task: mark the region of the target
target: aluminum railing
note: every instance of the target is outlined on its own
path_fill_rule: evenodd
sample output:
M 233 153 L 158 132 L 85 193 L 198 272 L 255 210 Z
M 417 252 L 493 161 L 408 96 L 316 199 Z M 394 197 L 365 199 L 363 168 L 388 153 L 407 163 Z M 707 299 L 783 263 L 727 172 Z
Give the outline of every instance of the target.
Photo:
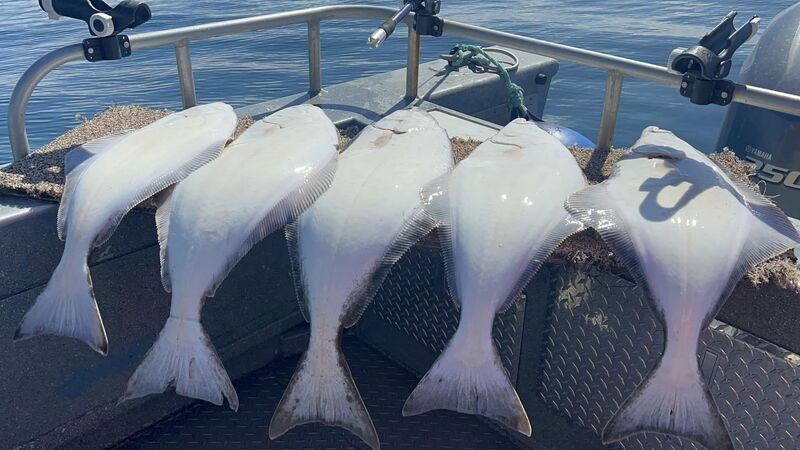
M 320 37 L 320 22 L 327 20 L 348 19 L 384 20 L 395 12 L 392 8 L 354 5 L 320 7 L 211 23 L 129 36 L 132 51 L 170 45 L 175 47 L 177 66 L 184 108 L 197 104 L 189 47 L 190 42 L 216 37 L 306 23 L 308 31 L 309 79 L 309 94 L 313 96 L 321 91 Z M 608 77 L 598 139 L 598 149 L 609 149 L 612 145 L 624 79 L 626 76 L 678 87 L 682 76 L 663 67 L 634 60 L 457 22 L 445 20 L 444 35 L 495 45 L 499 45 L 607 71 Z M 36 86 L 49 73 L 65 63 L 84 59 L 82 45 L 76 44 L 58 49 L 37 60 L 23 75 L 16 85 L 9 103 L 8 124 L 11 148 L 15 161 L 24 158 L 30 151 L 26 130 L 25 119 L 28 102 Z M 800 116 L 800 96 L 746 85 L 736 85 L 732 101 L 771 110 Z M 420 39 L 410 25 L 412 19 L 407 17 L 408 39 L 406 77 L 406 97 L 417 98 Z

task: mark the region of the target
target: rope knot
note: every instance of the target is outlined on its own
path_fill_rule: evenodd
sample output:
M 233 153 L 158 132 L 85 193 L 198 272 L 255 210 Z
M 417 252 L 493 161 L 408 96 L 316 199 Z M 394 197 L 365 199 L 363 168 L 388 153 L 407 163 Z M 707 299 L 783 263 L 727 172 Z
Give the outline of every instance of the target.
M 512 117 L 525 117 L 529 114 L 524 104 L 524 91 L 522 87 L 512 82 L 510 75 L 504 66 L 481 47 L 476 45 L 458 44 L 451 49 L 450 54 L 454 57 L 448 64 L 452 67 L 462 67 L 471 64 L 482 67 L 486 69 L 494 69 L 502 78 L 509 94 L 509 98 L 508 103 L 512 109 Z

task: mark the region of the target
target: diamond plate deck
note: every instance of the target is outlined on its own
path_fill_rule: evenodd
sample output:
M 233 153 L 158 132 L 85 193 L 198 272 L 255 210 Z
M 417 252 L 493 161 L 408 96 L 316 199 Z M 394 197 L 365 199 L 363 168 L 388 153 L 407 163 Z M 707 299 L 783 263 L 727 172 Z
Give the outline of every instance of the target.
M 358 327 L 357 333 L 393 360 L 380 356 L 353 337 L 345 338 L 344 347 L 355 378 L 378 429 L 384 448 L 502 449 L 520 446 L 541 449 L 544 442 L 552 449 L 601 449 L 601 429 L 658 359 L 663 349 L 663 329 L 636 285 L 613 275 L 565 265 L 547 266 L 542 277 L 526 289 L 530 299 L 497 318 L 494 336 L 507 366 L 513 374 L 519 373 L 517 388 L 534 422 L 534 439 L 509 439 L 475 417 L 440 411 L 409 418 L 399 416 L 403 402 L 416 384 L 416 378 L 399 367 L 406 366 L 419 374 L 424 373 L 455 330 L 459 313 L 447 296 L 443 270 L 437 247 L 414 247 L 391 272 Z M 737 449 L 796 449 L 800 440 L 800 373 L 798 356 L 744 332 L 717 322 L 702 337 L 701 366 Z M 269 366 L 236 383 L 243 407 L 238 414 L 203 402 L 123 443 L 119 448 L 164 448 L 179 445 L 190 448 L 366 448 L 357 438 L 342 430 L 316 425 L 303 426 L 272 442 L 266 438 L 268 420 L 294 369 L 296 358 Z M 637 449 L 699 449 L 692 442 L 653 433 L 638 435 L 606 448 Z M 522 343 L 523 318 L 527 332 Z
M 267 435 L 269 420 L 297 364 L 297 358 L 289 358 L 269 365 L 235 382 L 241 402 L 239 413 L 203 402 L 198 402 L 174 416 L 147 429 L 113 448 L 118 450 L 176 448 L 231 449 L 369 449 L 358 438 L 341 429 L 312 424 L 297 427 L 275 441 L 270 441 Z M 401 411 L 403 403 L 417 382 L 417 378 L 389 360 L 369 348 L 355 337 L 349 336 L 343 340 L 343 348 L 355 380 L 375 424 L 384 449 L 510 449 L 519 447 L 474 417 L 443 411 L 437 411 L 418 416 L 402 418 Z
M 657 361 L 663 350 L 663 330 L 639 288 L 611 275 L 589 273 L 574 266 L 558 270 L 557 280 L 552 286 L 550 310 L 542 359 L 540 396 L 551 408 L 599 435 L 604 425 Z M 796 449 L 800 440 L 800 382 L 795 355 L 774 348 L 752 336 L 731 331 L 731 327 L 720 325 L 702 334 L 701 366 L 737 449 Z M 656 434 L 644 434 L 619 442 L 618 447 L 626 449 L 694 449 L 699 447 L 688 441 Z

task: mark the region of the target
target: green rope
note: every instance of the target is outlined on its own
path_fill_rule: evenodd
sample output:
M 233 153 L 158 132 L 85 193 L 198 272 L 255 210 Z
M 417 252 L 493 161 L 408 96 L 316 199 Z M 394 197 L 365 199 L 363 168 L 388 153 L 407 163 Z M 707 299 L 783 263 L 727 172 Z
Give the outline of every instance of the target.
M 458 44 L 451 49 L 450 54 L 454 56 L 455 60 L 448 62 L 451 67 L 461 67 L 470 64 L 474 64 L 482 67 L 496 70 L 502 78 L 509 93 L 509 105 L 514 109 L 518 110 L 520 117 L 526 117 L 528 113 L 527 109 L 524 104 L 524 90 L 518 85 L 512 82 L 510 75 L 503 65 L 485 51 L 479 46 L 463 44 Z

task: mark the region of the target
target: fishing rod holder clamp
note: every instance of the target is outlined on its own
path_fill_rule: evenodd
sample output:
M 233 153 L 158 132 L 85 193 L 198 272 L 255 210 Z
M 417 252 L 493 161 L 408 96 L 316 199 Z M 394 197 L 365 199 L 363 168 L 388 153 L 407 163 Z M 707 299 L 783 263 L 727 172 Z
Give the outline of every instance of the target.
M 368 39 L 368 45 L 373 48 L 379 47 L 393 32 L 398 24 L 403 21 L 409 13 L 414 12 L 414 29 L 419 35 L 441 36 L 443 32 L 444 20 L 437 16 L 441 8 L 441 0 L 404 0 L 403 6 L 393 15 L 388 19 L 376 30 L 372 33 Z
M 733 22 L 738 12 L 732 11 L 723 18 L 721 22 L 701 39 L 697 45 L 687 48 L 674 49 L 669 59 L 668 68 L 679 73 L 683 74 L 680 91 L 682 96 L 689 98 L 691 102 L 700 105 L 707 105 L 712 103 L 723 106 L 731 103 L 735 87 L 735 83 L 725 78 L 730 74 L 732 63 L 731 59 L 738 48 L 753 37 L 757 32 L 760 20 L 759 16 L 754 16 L 744 25 L 738 29 L 734 26 Z
M 93 37 L 83 40 L 84 56 L 90 62 L 105 60 L 115 60 L 131 55 L 131 50 L 130 42 L 127 36 L 120 33 L 126 29 L 132 29 L 148 21 L 152 15 L 150 8 L 147 4 L 139 0 L 124 0 L 114 7 L 110 6 L 102 0 L 39 0 L 39 6 L 52 20 L 57 20 L 63 17 L 69 17 L 86 22 Z

